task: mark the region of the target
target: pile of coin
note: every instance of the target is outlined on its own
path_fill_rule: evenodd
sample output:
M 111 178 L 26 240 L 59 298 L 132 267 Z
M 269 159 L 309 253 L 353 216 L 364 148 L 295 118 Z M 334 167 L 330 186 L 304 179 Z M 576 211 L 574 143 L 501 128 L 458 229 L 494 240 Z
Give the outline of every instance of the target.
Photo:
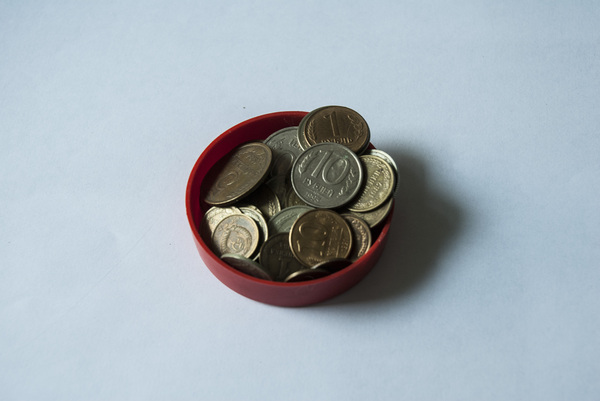
M 204 214 L 200 229 L 201 237 L 217 256 L 236 269 L 254 277 L 266 280 L 293 282 L 319 278 L 338 271 L 348 266 L 367 252 L 372 242 L 372 230 L 376 230 L 390 212 L 398 179 L 397 168 L 392 158 L 383 151 L 368 148 L 370 141 L 369 127 L 361 115 L 349 108 L 338 106 L 325 106 L 308 113 L 297 127 L 288 127 L 273 133 L 263 142 L 249 142 L 237 147 L 210 169 L 204 183 L 204 202 L 212 207 Z

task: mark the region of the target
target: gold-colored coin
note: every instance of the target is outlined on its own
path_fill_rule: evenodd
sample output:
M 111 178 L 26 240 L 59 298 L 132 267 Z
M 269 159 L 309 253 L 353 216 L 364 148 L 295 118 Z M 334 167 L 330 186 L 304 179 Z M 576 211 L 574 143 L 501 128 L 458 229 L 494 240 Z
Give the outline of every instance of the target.
M 356 215 L 368 223 L 369 227 L 374 228 L 380 225 L 386 218 L 390 212 L 392 208 L 394 202 L 394 198 L 390 198 L 388 201 L 381 206 L 373 210 L 366 212 L 349 212 L 352 214 Z
M 298 218 L 292 227 L 289 235 L 290 247 L 295 257 L 305 266 L 310 267 L 321 262 L 338 258 L 347 258 L 350 253 L 352 245 L 352 232 L 349 226 L 343 218 L 335 212 L 327 209 L 317 209 L 306 212 Z
M 204 215 L 201 222 L 200 233 L 201 237 L 208 246 L 212 248 L 211 241 L 212 235 L 216 227 L 221 220 L 225 217 L 232 214 L 240 214 L 241 212 L 239 208 L 233 206 L 224 208 L 218 207 L 211 207 Z
M 272 161 L 272 150 L 266 145 L 259 142 L 252 142 L 240 146 L 236 148 L 214 166 L 207 175 L 209 178 L 206 185 L 206 189 L 205 202 L 214 206 L 224 206 L 229 205 L 244 197 L 254 190 L 261 184 L 268 174 Z
M 358 154 L 362 153 L 368 146 L 370 139 L 370 131 L 366 122 L 362 116 L 355 111 L 346 107 L 338 106 L 326 106 L 311 112 L 299 127 L 299 136 L 300 142 L 303 147 L 307 144 L 312 146 L 318 143 L 328 142 L 342 144 Z
M 262 185 L 254 191 L 243 200 L 244 203 L 256 206 L 267 220 L 277 213 L 281 210 L 281 204 L 276 194 L 266 185 Z
M 291 274 L 283 281 L 289 283 L 298 282 L 313 280 L 327 276 L 331 273 L 329 271 L 322 269 L 316 269 L 312 268 L 308 269 L 300 270 Z
M 369 226 L 366 222 L 355 215 L 351 214 L 342 214 L 341 216 L 346 220 L 353 232 L 353 245 L 348 259 L 353 262 L 357 260 L 369 250 L 372 240 L 371 232 Z
M 212 241 L 213 251 L 219 256 L 226 254 L 237 254 L 245 257 L 249 259 L 258 246 L 259 238 L 259 230 L 257 225 L 253 219 L 243 214 L 232 214 L 224 218 L 216 227 L 212 236 Z
M 350 211 L 357 212 L 366 212 L 377 208 L 390 198 L 394 187 L 395 176 L 391 166 L 384 160 L 379 157 L 370 155 L 364 155 L 359 157 L 363 164 L 365 175 L 362 187 L 357 196 L 346 206 Z
M 248 275 L 265 280 L 269 281 L 273 280 L 267 271 L 259 264 L 252 260 L 236 254 L 225 254 L 221 256 L 222 260 L 239 271 Z
M 289 245 L 289 237 L 287 233 L 282 233 L 270 237 L 263 245 L 260 251 L 259 262 L 275 281 L 282 281 L 291 274 L 299 270 L 304 269 L 304 267 L 294 256 Z

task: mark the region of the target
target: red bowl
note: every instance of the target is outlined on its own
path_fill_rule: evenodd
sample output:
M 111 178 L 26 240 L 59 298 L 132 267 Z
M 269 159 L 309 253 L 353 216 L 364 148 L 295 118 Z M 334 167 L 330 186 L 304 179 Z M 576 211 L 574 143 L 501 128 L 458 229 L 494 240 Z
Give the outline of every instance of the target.
M 360 281 L 374 266 L 381 255 L 385 245 L 393 212 L 393 207 L 383 224 L 381 229 L 374 232 L 373 244 L 367 253 L 351 265 L 340 271 L 323 278 L 303 282 L 291 283 L 273 282 L 259 279 L 244 274 L 220 260 L 203 241 L 200 235 L 200 227 L 203 215 L 209 207 L 203 200 L 202 183 L 211 167 L 233 149 L 246 142 L 266 139 L 270 134 L 285 127 L 298 125 L 307 112 L 295 111 L 286 111 L 261 115 L 243 122 L 227 130 L 213 141 L 199 157 L 190 174 L 186 194 L 186 207 L 188 219 L 199 254 L 210 271 L 226 286 L 244 296 L 257 301 L 278 306 L 304 306 L 317 303 L 329 299 L 346 291 Z

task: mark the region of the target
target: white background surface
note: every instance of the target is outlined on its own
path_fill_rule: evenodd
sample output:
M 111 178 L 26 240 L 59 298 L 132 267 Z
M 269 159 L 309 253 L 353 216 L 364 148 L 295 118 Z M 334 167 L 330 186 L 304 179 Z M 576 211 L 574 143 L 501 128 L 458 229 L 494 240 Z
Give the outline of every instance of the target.
M 148 2 L 122 1 L 93 3 L 2 1 L 0 14 L 0 400 L 64 399 L 351 400 L 598 400 L 600 396 L 600 28 L 600 6 L 595 2 L 382 2 Z M 289 309 L 259 304 L 234 293 L 215 279 L 199 259 L 185 215 L 184 196 L 188 174 L 203 149 L 222 131 L 250 117 L 280 110 L 310 110 L 326 104 L 341 104 L 361 112 L 371 127 L 373 144 L 396 157 L 402 179 L 389 243 L 377 268 L 351 291 L 315 307 Z

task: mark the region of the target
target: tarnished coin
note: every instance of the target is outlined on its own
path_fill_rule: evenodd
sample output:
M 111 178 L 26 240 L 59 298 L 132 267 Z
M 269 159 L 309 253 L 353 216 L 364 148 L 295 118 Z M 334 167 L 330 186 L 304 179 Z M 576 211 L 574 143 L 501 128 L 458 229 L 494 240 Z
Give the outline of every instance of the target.
M 201 222 L 200 234 L 205 243 L 210 247 L 212 247 L 211 242 L 212 235 L 216 227 L 221 220 L 225 217 L 232 214 L 239 214 L 242 212 L 236 207 L 231 206 L 223 208 L 221 207 L 211 207 L 204 215 Z
M 269 236 L 269 231 L 268 227 L 267 222 L 263 216 L 259 209 L 253 206 L 249 205 L 250 206 L 240 206 L 239 208 L 242 213 L 252 218 L 256 223 L 259 229 L 260 236 L 259 239 L 259 244 L 262 244 Z M 259 250 L 260 246 L 258 246 L 257 251 Z
M 213 166 L 208 174 L 207 189 L 204 201 L 212 206 L 225 206 L 233 203 L 247 195 L 259 186 L 266 177 L 270 168 L 272 160 L 272 150 L 266 145 L 259 142 L 252 142 L 237 147 L 222 160 Z
M 281 210 L 281 205 L 279 200 L 275 193 L 266 185 L 262 185 L 244 199 L 243 202 L 249 204 L 256 206 L 260 211 L 266 219 L 270 219 L 274 215 Z
M 264 185 L 268 186 L 275 194 L 280 202 L 282 210 L 285 206 L 285 200 L 287 196 L 288 190 L 292 189 L 289 171 L 288 170 L 288 174 L 275 176 L 266 181 Z
M 271 176 L 286 175 L 288 174 L 295 159 L 300 154 L 302 150 L 298 141 L 298 127 L 294 126 L 295 127 L 288 127 L 277 131 L 264 140 L 265 144 L 270 147 L 273 152 L 273 161 L 270 173 Z
M 360 159 L 365 169 L 365 179 L 358 196 L 351 201 L 346 207 L 351 211 L 360 212 L 364 212 L 372 210 L 380 206 L 391 196 L 394 184 L 394 173 L 391 166 L 380 157 L 369 155 L 362 155 Z
M 290 230 L 293 224 L 299 216 L 308 211 L 315 208 L 308 206 L 293 206 L 281 210 L 281 211 L 272 217 L 268 222 L 268 226 L 270 235 L 274 235 L 280 233 L 288 233 Z
M 397 188 L 399 179 L 398 170 L 397 166 L 394 160 L 390 155 L 385 152 L 378 149 L 367 149 L 364 153 L 364 155 L 370 155 L 377 156 L 384 160 L 391 166 L 394 173 L 394 185 L 392 193 L 394 194 Z
M 254 277 L 266 280 L 271 281 L 273 280 L 266 270 L 259 264 L 252 260 L 236 254 L 225 254 L 220 257 L 224 262 L 241 272 Z
M 250 258 L 258 246 L 259 238 L 259 230 L 257 225 L 253 219 L 243 214 L 232 214 L 224 218 L 216 227 L 213 233 L 212 239 L 213 251 L 219 256 L 229 253 L 241 255 L 245 257 Z
M 346 204 L 358 194 L 363 180 L 363 168 L 356 154 L 344 146 L 334 143 L 320 143 L 309 148 L 300 154 L 292 168 L 291 179 L 292 185 L 299 198 L 309 205 L 320 208 L 335 208 Z
M 379 226 L 386 218 L 390 212 L 395 199 L 392 197 L 386 202 L 381 206 L 373 210 L 366 212 L 351 212 L 349 213 L 354 214 L 365 221 L 372 228 Z
M 314 114 L 320 110 L 329 106 L 324 106 L 326 107 L 321 107 L 314 110 L 305 115 L 299 124 L 297 133 L 298 141 L 302 150 L 308 149 L 311 145 L 306 141 L 305 132 L 306 122 L 311 119 Z
M 294 272 L 305 268 L 294 256 L 289 245 L 289 238 L 288 234 L 276 234 L 278 235 L 271 236 L 263 245 L 260 251 L 260 255 L 259 259 L 260 263 L 274 279 L 276 281 L 282 281 L 287 277 Z
M 352 262 L 357 260 L 368 251 L 371 245 L 372 239 L 370 228 L 366 222 L 355 215 L 351 214 L 342 214 L 341 217 L 343 217 L 349 225 L 353 234 L 353 243 L 351 252 L 348 258 Z
M 330 274 L 328 271 L 321 269 L 305 269 L 293 273 L 286 277 L 284 281 L 288 283 L 297 282 L 307 281 L 316 279 L 328 276 Z
M 370 133 L 368 125 L 362 116 L 355 111 L 346 107 L 338 106 L 328 106 L 313 111 L 301 127 L 303 132 L 298 133 L 308 145 L 312 146 L 316 144 L 325 142 L 342 144 L 357 154 L 362 153 L 368 146 L 370 139 Z
M 299 217 L 293 225 L 289 235 L 290 246 L 295 257 L 303 264 L 308 267 L 314 266 L 316 264 L 325 261 L 338 258 L 347 258 L 350 253 L 352 245 L 352 232 L 349 226 L 346 222 L 340 215 L 333 211 L 325 209 L 315 209 L 304 213 Z
M 300 199 L 293 188 L 290 188 L 287 192 L 284 203 L 285 207 L 290 207 L 298 205 L 303 206 L 309 206 L 301 199 Z
M 347 259 L 343 259 L 335 259 L 328 261 L 322 262 L 312 267 L 311 269 L 315 269 L 324 270 L 330 273 L 334 273 L 339 271 L 351 265 L 352 261 Z

